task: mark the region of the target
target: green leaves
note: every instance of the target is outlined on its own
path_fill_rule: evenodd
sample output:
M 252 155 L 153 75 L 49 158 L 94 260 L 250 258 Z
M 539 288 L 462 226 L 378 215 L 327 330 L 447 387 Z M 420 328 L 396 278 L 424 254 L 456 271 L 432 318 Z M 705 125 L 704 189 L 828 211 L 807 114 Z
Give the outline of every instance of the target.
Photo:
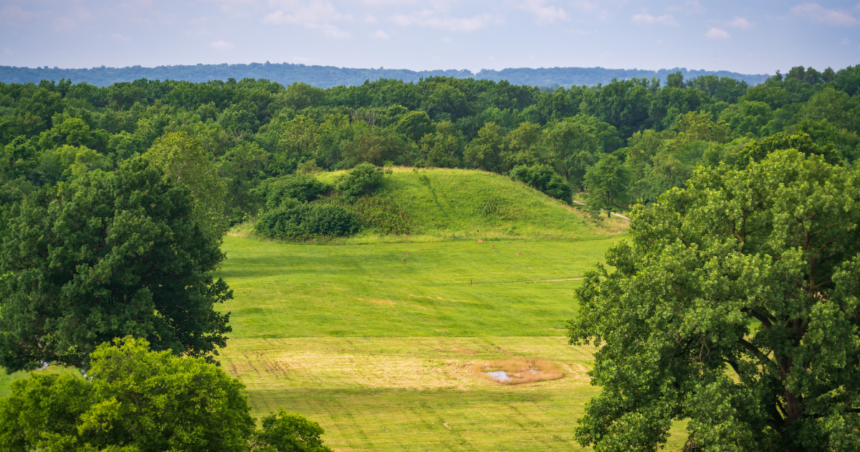
M 97 344 L 126 335 L 148 338 L 155 349 L 197 356 L 208 356 L 225 343 L 229 315 L 216 313 L 212 306 L 233 296 L 223 281 L 214 281 L 209 274 L 224 258 L 218 247 L 219 241 L 201 231 L 193 215 L 195 202 L 188 190 L 165 181 L 162 172 L 140 157 L 124 163 L 115 173 L 90 172 L 79 175 L 55 190 L 45 190 L 42 196 L 32 197 L 13 209 L 0 248 L 0 274 L 9 275 L 0 281 L 0 363 L 9 371 L 34 368 L 44 361 L 87 367 L 90 355 Z
M 92 365 L 86 379 L 69 375 L 34 375 L 12 383 L 10 396 L 0 401 L 0 452 L 27 450 L 76 451 L 231 451 L 330 452 L 320 438 L 323 428 L 297 414 L 287 414 L 282 410 L 262 420 L 263 429 L 255 432 L 255 425 L 242 384 L 219 368 L 198 358 L 180 358 L 168 352 L 151 352 L 147 341 L 127 337 L 99 346 L 92 354 Z
M 601 269 L 588 276 L 576 295 L 582 305 L 580 318 L 570 322 L 570 341 L 602 341 L 592 376 L 604 392 L 591 401 L 576 433 L 582 445 L 593 444 L 597 450 L 623 450 L 625 444 L 648 450 L 658 447 L 671 420 L 689 419 L 690 446 L 710 450 L 784 450 L 792 447 L 840 449 L 834 445 L 856 443 L 858 419 L 856 402 L 860 387 L 860 307 L 859 303 L 860 251 L 857 173 L 826 163 L 821 157 L 790 150 L 774 152 L 743 170 L 731 170 L 726 166 L 697 169 L 686 190 L 670 189 L 654 206 L 634 210 L 630 241 L 617 246 L 607 253 L 607 263 L 617 269 L 610 274 Z

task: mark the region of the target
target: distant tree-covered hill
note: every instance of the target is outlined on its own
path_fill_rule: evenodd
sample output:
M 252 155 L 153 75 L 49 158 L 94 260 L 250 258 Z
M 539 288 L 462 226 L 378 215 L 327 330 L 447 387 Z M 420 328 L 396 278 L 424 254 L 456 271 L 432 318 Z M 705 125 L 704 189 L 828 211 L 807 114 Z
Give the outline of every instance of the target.
M 438 76 L 483 79 L 498 81 L 506 80 L 514 85 L 541 86 L 590 86 L 609 83 L 612 79 L 647 78 L 655 77 L 664 80 L 668 74 L 680 71 L 686 79 L 709 74 L 737 79 L 753 86 L 764 81 L 768 75 L 752 75 L 729 72 L 679 69 L 662 69 L 658 71 L 596 68 L 515 68 L 499 70 L 482 70 L 475 74 L 468 70 L 449 70 L 415 71 L 403 69 L 359 69 L 284 63 L 275 64 L 267 63 L 238 64 L 161 66 L 150 68 L 138 66 L 119 68 L 101 67 L 86 69 L 67 69 L 43 67 L 35 68 L 0 66 L 0 81 L 7 83 L 37 83 L 43 80 L 70 80 L 75 83 L 88 83 L 99 87 L 121 82 L 128 82 L 140 79 L 200 82 L 233 78 L 239 80 L 246 78 L 265 79 L 285 85 L 301 82 L 322 88 L 359 85 L 368 80 L 395 79 L 407 82 L 416 82 L 423 78 Z

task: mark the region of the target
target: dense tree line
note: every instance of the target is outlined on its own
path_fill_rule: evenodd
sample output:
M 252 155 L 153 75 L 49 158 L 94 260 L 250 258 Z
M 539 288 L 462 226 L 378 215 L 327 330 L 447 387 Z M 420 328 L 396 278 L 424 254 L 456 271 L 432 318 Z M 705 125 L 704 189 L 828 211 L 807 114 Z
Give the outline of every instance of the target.
M 0 81 L 7 83 L 38 83 L 42 80 L 70 79 L 78 83 L 87 83 L 101 87 L 123 82 L 130 82 L 141 79 L 204 82 L 229 79 L 262 78 L 287 86 L 295 82 L 303 82 L 315 87 L 326 88 L 341 86 L 360 85 L 366 81 L 391 79 L 414 83 L 429 77 L 473 78 L 477 80 L 507 81 L 519 85 L 555 87 L 586 86 L 609 83 L 613 79 L 646 78 L 665 78 L 669 73 L 680 72 L 688 79 L 704 75 L 733 78 L 753 85 L 761 83 L 768 76 L 743 74 L 725 71 L 688 70 L 684 68 L 653 70 L 635 69 L 577 68 L 523 68 L 496 70 L 483 69 L 475 73 L 468 70 L 437 70 L 415 71 L 404 69 L 368 68 L 364 69 L 267 62 L 246 64 L 207 64 L 148 67 L 135 66 L 119 68 L 107 67 L 76 69 L 41 67 L 36 68 L 0 66 Z
M 193 171 L 193 180 L 176 173 L 177 180 L 201 186 L 193 190 L 214 219 L 225 210 L 232 223 L 257 212 L 263 200 L 253 190 L 264 179 L 291 174 L 306 166 L 324 170 L 347 169 L 359 164 L 476 168 L 506 174 L 518 167 L 548 166 L 576 191 L 586 189 L 587 172 L 592 168 L 623 173 L 627 190 L 608 204 L 623 204 L 636 198 L 648 202 L 672 186 L 682 186 L 697 165 L 732 161 L 746 148 L 778 134 L 804 141 L 805 146 L 832 150 L 847 162 L 860 155 L 860 99 L 860 66 L 836 71 L 798 67 L 754 87 L 727 77 L 704 76 L 685 81 L 680 73 L 670 74 L 665 80 L 630 79 L 592 87 L 559 88 L 553 91 L 484 80 L 432 77 L 413 83 L 382 79 L 357 86 L 322 89 L 299 83 L 286 87 L 266 80 L 216 81 L 201 83 L 140 80 L 103 87 L 65 81 L 34 84 L 0 84 L 0 143 L 2 147 L 0 201 L 7 205 L 20 201 L 41 187 L 67 180 L 81 168 L 111 171 L 123 161 L 146 152 L 167 171 Z M 617 159 L 596 166 L 609 153 Z M 190 159 L 181 165 L 169 159 Z

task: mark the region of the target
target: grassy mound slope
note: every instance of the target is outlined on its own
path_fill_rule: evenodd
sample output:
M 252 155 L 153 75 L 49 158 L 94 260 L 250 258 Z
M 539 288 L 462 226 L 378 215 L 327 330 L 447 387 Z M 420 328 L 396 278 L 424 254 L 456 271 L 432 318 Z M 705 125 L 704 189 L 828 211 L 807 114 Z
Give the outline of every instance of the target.
M 520 182 L 513 181 L 506 176 L 474 170 L 444 169 L 425 169 L 414 171 L 409 168 L 393 168 L 393 174 L 387 176 L 384 185 L 375 196 L 391 200 L 410 219 L 413 239 L 515 238 L 567 240 L 591 239 L 622 233 L 627 225 L 619 219 L 595 221 L 579 210 L 547 196 Z M 318 174 L 319 179 L 329 183 L 335 182 L 344 172 Z M 367 231 L 350 241 L 362 242 L 378 235 L 378 231 Z

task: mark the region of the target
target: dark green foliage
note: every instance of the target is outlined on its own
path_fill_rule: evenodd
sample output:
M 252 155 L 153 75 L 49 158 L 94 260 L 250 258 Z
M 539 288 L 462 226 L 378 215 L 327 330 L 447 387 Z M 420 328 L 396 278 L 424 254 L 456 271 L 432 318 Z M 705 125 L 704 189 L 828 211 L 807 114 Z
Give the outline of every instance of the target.
M 256 431 L 244 387 L 238 380 L 230 378 L 222 369 L 199 358 L 180 358 L 168 352 L 151 352 L 148 342 L 128 337 L 98 346 L 92 355 L 91 366 L 86 379 L 66 374 L 33 375 L 10 384 L 11 395 L 0 401 L 0 452 L 16 452 L 32 450 L 103 452 L 209 451 L 322 452 L 330 451 L 321 441 L 322 427 L 296 414 L 279 413 L 263 418 L 262 429 Z
M 302 203 L 314 201 L 331 189 L 324 183 L 311 176 L 300 174 L 294 174 L 277 178 L 271 178 L 266 180 L 254 191 L 264 198 L 265 210 L 274 210 L 282 206 L 285 202 L 290 203 L 290 200 L 295 200 Z
M 188 189 L 165 182 L 161 171 L 139 157 L 125 163 L 114 173 L 89 172 L 73 177 L 62 189 L 46 188 L 10 211 L 0 253 L 0 308 L 3 314 L 0 320 L 0 364 L 8 371 L 33 368 L 45 361 L 86 367 L 90 355 L 98 344 L 125 335 L 147 338 L 155 350 L 171 349 L 175 352 L 192 356 L 209 356 L 225 345 L 229 314 L 220 314 L 213 309 L 214 304 L 233 297 L 227 285 L 208 274 L 225 258 L 219 249 L 220 237 L 209 237 L 197 226 L 192 215 L 194 200 Z
M 831 146 L 819 147 L 808 134 L 802 132 L 797 134 L 791 135 L 780 133 L 774 135 L 757 142 L 753 142 L 742 150 L 739 154 L 736 166 L 739 168 L 743 168 L 751 162 L 763 160 L 767 155 L 778 150 L 793 149 L 799 151 L 805 155 L 821 155 L 829 164 L 836 164 L 841 163 L 842 159 L 838 152 Z
M 415 111 L 407 114 L 400 119 L 396 126 L 396 131 L 404 135 L 408 138 L 414 141 L 418 141 L 425 135 L 434 131 L 434 126 L 426 112 L 420 111 Z
M 328 204 L 304 203 L 291 208 L 282 207 L 264 214 L 258 221 L 255 226 L 256 231 L 261 235 L 269 238 L 299 240 L 348 236 L 358 232 L 360 223 L 357 215 L 344 207 Z
M 289 208 L 314 196 L 276 195 L 266 206 L 264 180 L 296 173 L 350 169 L 360 164 L 479 169 L 506 175 L 515 166 L 549 165 L 576 190 L 585 189 L 585 174 L 607 153 L 624 161 L 632 197 L 650 203 L 671 187 L 683 187 L 697 165 L 740 164 L 750 159 L 743 151 L 753 140 L 760 149 L 772 136 L 808 134 L 812 143 L 833 163 L 836 154 L 848 164 L 860 156 L 860 108 L 856 93 L 857 67 L 820 72 L 799 66 L 769 79 L 680 69 L 653 71 L 554 69 L 483 71 L 477 79 L 462 71 L 434 72 L 426 77 L 407 71 L 372 70 L 344 73 L 340 69 L 268 64 L 264 65 L 209 66 L 201 82 L 138 79 L 101 87 L 68 81 L 0 85 L 0 201 L 7 205 L 24 200 L 41 186 L 61 184 L 78 174 L 97 169 L 108 171 L 139 154 L 165 154 L 158 162 L 164 172 L 193 190 L 199 226 L 217 235 L 264 209 Z M 306 77 L 319 75 L 323 87 L 362 73 L 361 82 L 324 89 L 289 79 L 291 72 Z M 153 69 L 156 79 L 175 69 L 193 80 L 206 65 Z M 344 190 L 344 200 L 350 204 L 370 193 L 365 188 Z M 145 74 L 146 68 L 105 69 L 103 74 Z M 582 86 L 551 82 L 561 76 L 584 81 Z M 230 70 L 242 75 L 264 74 L 271 79 L 230 78 Z M 403 228 L 373 225 L 372 229 L 394 231 Z M 409 80 L 377 79 L 386 73 Z M 529 81 L 529 86 L 511 84 L 511 80 Z M 196 180 L 188 180 L 190 162 Z M 224 81 L 208 79 L 219 74 Z
M 318 423 L 310 421 L 298 414 L 288 413 L 280 408 L 278 412 L 262 418 L 262 429 L 254 435 L 252 450 L 263 452 L 331 452 L 331 449 L 324 445 L 320 437 L 325 432 Z
M 558 199 L 570 204 L 572 200 L 572 190 L 570 186 L 564 178 L 554 171 L 549 165 L 539 164 L 531 166 L 520 165 L 514 167 L 509 174 L 513 180 L 521 181 L 546 194 L 551 197 Z
M 668 190 L 654 206 L 634 208 L 629 238 L 607 252 L 607 265 L 589 273 L 576 293 L 580 308 L 578 318 L 569 322 L 572 343 L 594 342 L 597 349 L 592 381 L 602 392 L 588 403 L 575 435 L 581 444 L 605 451 L 658 450 L 673 421 L 685 420 L 690 436 L 686 446 L 691 450 L 754 450 L 758 451 L 853 450 L 860 441 L 860 334 L 860 241 L 856 230 L 860 219 L 860 191 L 857 171 L 827 164 L 821 156 L 783 149 L 738 171 L 725 166 L 697 169 L 686 189 Z
M 369 195 L 376 191 L 382 184 L 384 176 L 383 170 L 369 163 L 364 163 L 355 167 L 347 173 L 343 179 L 337 185 L 337 189 L 343 196 L 347 200 L 353 201 L 363 196 Z
M 614 155 L 604 155 L 593 167 L 589 168 L 585 176 L 585 184 L 588 190 L 588 205 L 595 209 L 602 209 L 607 211 L 608 217 L 612 209 L 625 206 L 629 201 L 629 175 L 623 161 Z

